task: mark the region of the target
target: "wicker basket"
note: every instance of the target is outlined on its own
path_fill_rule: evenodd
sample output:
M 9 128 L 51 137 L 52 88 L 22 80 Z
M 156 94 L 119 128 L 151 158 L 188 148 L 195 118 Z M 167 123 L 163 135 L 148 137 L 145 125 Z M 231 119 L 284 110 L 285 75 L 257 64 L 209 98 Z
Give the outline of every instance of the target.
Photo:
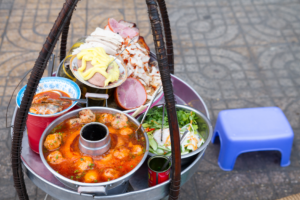
M 180 187 L 181 160 L 179 131 L 175 107 L 175 102 L 170 74 L 174 72 L 174 65 L 173 46 L 170 25 L 166 6 L 164 0 L 146 0 L 152 31 L 155 47 L 157 59 L 160 71 L 165 99 L 170 125 L 171 138 L 172 148 L 172 162 L 171 187 L 170 185 L 169 199 L 178 199 Z M 60 57 L 61 62 L 65 57 L 68 32 L 72 14 L 79 0 L 66 0 L 61 11 L 58 16 L 43 46 L 32 70 L 20 108 L 18 109 L 14 124 L 11 154 L 12 165 L 14 184 L 20 200 L 25 200 L 29 199 L 26 189 L 21 164 L 21 153 L 23 133 L 27 118 L 29 109 L 39 82 L 42 76 L 52 52 L 61 34 Z M 160 15 L 163 18 L 161 23 Z M 164 29 L 161 28 L 163 23 Z

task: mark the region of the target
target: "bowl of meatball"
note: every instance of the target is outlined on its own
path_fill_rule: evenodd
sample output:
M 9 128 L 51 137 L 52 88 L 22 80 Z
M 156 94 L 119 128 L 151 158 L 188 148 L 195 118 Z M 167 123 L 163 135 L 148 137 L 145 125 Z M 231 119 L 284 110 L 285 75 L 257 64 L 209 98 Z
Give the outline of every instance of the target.
M 138 138 L 135 137 L 135 131 L 139 125 L 139 122 L 131 116 L 118 110 L 104 107 L 91 107 L 89 108 L 83 108 L 72 111 L 56 119 L 45 129 L 40 140 L 39 148 L 41 160 L 53 175 L 64 184 L 80 193 L 91 193 L 99 195 L 108 195 L 126 192 L 129 178 L 138 170 L 145 160 L 147 156 L 149 148 L 148 138 L 143 129 L 138 131 Z

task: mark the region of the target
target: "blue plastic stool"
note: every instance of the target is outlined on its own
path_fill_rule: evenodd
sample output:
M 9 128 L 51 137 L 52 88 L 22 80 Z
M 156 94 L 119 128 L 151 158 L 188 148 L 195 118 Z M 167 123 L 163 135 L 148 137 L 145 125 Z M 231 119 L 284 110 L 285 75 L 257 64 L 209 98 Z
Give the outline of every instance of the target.
M 251 108 L 227 110 L 222 111 L 219 113 L 212 139 L 212 143 L 214 143 L 217 136 L 220 138 L 221 148 L 218 160 L 218 164 L 222 170 L 229 171 L 233 169 L 237 156 L 242 153 L 255 151 L 276 150 L 281 152 L 281 167 L 288 166 L 290 163 L 290 157 L 293 140 L 293 131 L 287 119 L 279 107 L 264 107 L 262 108 Z

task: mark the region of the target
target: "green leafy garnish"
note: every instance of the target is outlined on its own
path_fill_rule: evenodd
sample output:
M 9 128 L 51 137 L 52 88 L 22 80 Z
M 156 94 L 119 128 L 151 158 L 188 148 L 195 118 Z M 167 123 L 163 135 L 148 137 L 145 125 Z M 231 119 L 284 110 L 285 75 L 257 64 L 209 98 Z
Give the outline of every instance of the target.
M 60 125 L 58 126 L 57 126 L 50 132 L 54 133 L 58 130 L 62 128 L 62 126 Z
M 89 163 L 88 165 L 89 167 L 93 167 L 94 165 L 94 163 Z
M 162 118 L 163 108 L 156 108 L 158 107 L 150 109 L 143 124 L 143 127 L 146 128 L 157 129 L 161 129 Z M 198 126 L 197 122 L 198 118 L 194 112 L 190 111 L 178 110 L 177 113 L 177 117 L 180 129 L 181 128 L 188 123 L 192 123 L 193 127 L 195 130 L 195 132 L 198 128 Z M 165 112 L 164 115 L 165 115 L 164 120 L 164 128 L 168 128 L 169 126 L 167 114 L 167 112 Z M 200 124 L 205 126 L 207 125 L 205 124 Z M 155 131 L 153 130 L 152 130 L 151 133 Z
M 161 129 L 162 121 L 163 107 L 157 108 L 159 107 L 155 107 L 150 109 L 147 115 L 143 124 L 142 125 L 147 133 L 149 140 L 149 152 L 153 153 L 157 155 L 167 155 L 171 154 L 171 148 L 170 143 L 164 143 L 163 145 L 159 145 L 153 137 L 154 132 Z M 181 109 L 177 109 L 177 115 L 178 125 L 180 129 L 181 134 L 186 130 L 190 130 L 190 134 L 194 134 L 203 139 L 202 135 L 203 136 L 205 135 L 208 128 L 205 121 L 197 116 L 195 112 Z M 194 150 L 191 145 L 181 147 L 181 153 L 184 154 L 188 153 Z M 166 111 L 164 114 L 164 128 L 169 128 L 169 125 L 167 113 Z M 187 141 L 190 143 L 192 140 Z

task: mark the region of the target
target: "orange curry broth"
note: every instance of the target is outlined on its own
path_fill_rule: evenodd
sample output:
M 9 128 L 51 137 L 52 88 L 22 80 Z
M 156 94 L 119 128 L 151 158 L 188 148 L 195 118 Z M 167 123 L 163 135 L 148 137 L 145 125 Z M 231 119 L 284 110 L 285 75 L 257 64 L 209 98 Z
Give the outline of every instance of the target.
M 76 181 L 84 182 L 84 175 L 90 171 L 96 171 L 98 175 L 97 181 L 93 182 L 104 182 L 118 178 L 126 174 L 136 167 L 142 159 L 144 155 L 146 147 L 146 141 L 143 135 L 139 135 L 139 140 L 135 139 L 134 132 L 137 128 L 135 124 L 128 122 L 127 127 L 132 129 L 133 133 L 130 135 L 126 135 L 126 136 L 119 134 L 120 130 L 112 128 L 109 123 L 105 125 L 109 128 L 109 133 L 111 137 L 111 147 L 109 151 L 102 155 L 98 156 L 92 156 L 81 152 L 78 145 L 81 127 L 84 125 L 71 126 L 71 128 L 67 123 L 69 119 L 63 122 L 54 128 L 51 133 L 60 133 L 63 137 L 61 146 L 58 150 L 63 154 L 64 161 L 58 164 L 52 164 L 47 161 L 50 166 L 56 171 L 63 176 Z M 81 173 L 79 172 L 76 166 L 76 161 L 77 163 L 79 159 L 83 160 L 83 156 L 91 157 L 93 160 L 93 164 L 86 170 Z M 124 147 L 130 150 L 129 154 L 126 158 L 120 159 L 114 157 L 112 152 Z M 117 171 L 116 177 L 107 179 L 103 175 L 104 170 L 111 168 Z M 143 150 L 141 155 L 134 155 L 131 153 L 132 149 L 130 146 L 131 145 L 141 145 Z M 43 153 L 46 160 L 48 155 L 54 151 L 48 151 L 43 145 Z M 120 148 L 120 146 L 116 148 L 117 143 L 121 138 L 124 142 Z M 96 121 L 98 121 L 100 113 L 94 112 L 96 115 Z M 105 158 L 110 157 L 110 153 L 112 155 L 110 160 L 106 161 Z
M 49 99 L 62 100 L 58 97 L 60 97 L 60 95 L 54 92 L 51 91 L 56 91 L 57 91 L 61 93 L 63 97 L 71 97 L 68 94 L 60 90 L 52 90 L 48 91 L 47 91 L 36 94 L 33 99 L 34 99 L 41 96 L 48 95 L 49 97 Z M 64 110 L 70 106 L 71 106 L 72 102 L 73 101 L 68 101 L 66 100 L 64 101 L 69 103 L 63 104 L 63 110 Z

